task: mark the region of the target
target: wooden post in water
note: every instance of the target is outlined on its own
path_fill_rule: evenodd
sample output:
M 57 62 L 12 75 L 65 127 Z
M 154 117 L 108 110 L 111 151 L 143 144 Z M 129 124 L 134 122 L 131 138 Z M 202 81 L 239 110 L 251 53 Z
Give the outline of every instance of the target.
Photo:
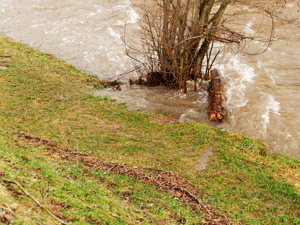
M 225 97 L 221 78 L 219 71 L 216 69 L 214 69 L 210 71 L 210 76 L 209 95 L 209 102 L 208 113 L 211 121 L 219 121 L 221 122 L 226 120 L 227 118 L 227 112 L 223 105 L 225 101 Z

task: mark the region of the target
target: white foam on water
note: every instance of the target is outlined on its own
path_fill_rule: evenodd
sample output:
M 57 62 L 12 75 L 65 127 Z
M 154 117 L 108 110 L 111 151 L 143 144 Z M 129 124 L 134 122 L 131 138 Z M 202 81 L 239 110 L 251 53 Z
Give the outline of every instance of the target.
M 140 17 L 137 13 L 131 6 L 131 1 L 127 0 L 125 1 L 124 1 L 122 5 L 118 5 L 113 7 L 113 10 L 122 10 L 126 9 L 128 17 L 126 21 L 126 23 L 128 23 L 133 24 L 138 22 L 140 18 Z M 124 25 L 124 21 L 122 20 L 123 21 L 118 21 L 118 25 Z
M 32 24 L 31 27 L 34 28 L 42 27 L 46 24 L 41 23 L 39 24 Z
M 5 19 L 0 22 L 0 24 L 3 23 L 1 24 L 6 23 L 13 18 L 9 17 Z
M 122 3 L 124 4 L 120 4 L 113 7 L 113 10 L 115 10 L 127 8 L 131 5 L 131 1 L 130 0 L 126 0 Z
M 231 56 L 228 63 L 227 62 L 226 66 L 233 70 L 237 72 L 241 75 L 239 79 L 243 82 L 253 83 L 254 82 L 253 80 L 256 75 L 253 67 L 248 65 L 248 64 L 242 62 L 239 56 L 235 55 L 236 56 Z
M 128 8 L 127 12 L 129 16 L 128 21 L 126 22 L 130 23 L 134 23 L 133 24 L 138 22 L 140 18 L 140 17 L 134 9 L 129 6 L 129 10 Z
M 92 17 L 97 15 L 98 14 L 102 13 L 103 11 L 102 7 L 99 5 L 97 5 L 95 6 L 96 10 L 95 12 L 90 12 L 86 15 L 89 17 Z
M 65 43 L 75 43 L 77 41 L 76 36 L 65 36 L 67 37 L 63 37 L 62 39 L 64 42 Z
M 11 0 L 1 0 L 0 3 L 0 7 L 4 7 L 8 6 L 8 5 L 10 1 Z M 4 11 L 5 11 L 5 10 L 4 9 Z
M 254 19 L 253 19 L 247 23 L 244 29 L 244 32 L 249 35 L 254 35 L 255 33 L 256 32 L 252 29 L 251 28 L 253 24 Z
M 261 69 L 264 68 L 264 62 L 262 60 L 258 60 L 257 63 L 257 67 Z
M 65 21 L 63 22 L 69 24 L 75 24 L 73 25 L 79 24 L 83 24 L 86 22 L 84 20 L 76 18 L 70 18 Z
M 270 79 L 274 85 L 275 84 L 276 84 L 275 78 L 278 76 L 274 75 L 274 72 L 267 67 L 269 66 L 263 67 L 265 66 L 262 66 L 258 68 L 263 69 L 263 73 L 267 75 L 268 79 L 269 77 Z
M 225 76 L 227 80 L 231 80 L 225 85 L 227 100 L 227 104 L 232 108 L 241 108 L 247 105 L 248 101 L 245 95 L 246 90 L 249 83 L 253 83 L 256 76 L 256 74 L 253 67 L 247 64 L 242 62 L 241 58 L 237 55 L 233 55 L 229 53 L 227 53 L 228 60 L 225 64 L 221 64 L 216 67 L 220 70 L 222 75 Z
M 201 114 L 193 109 L 188 109 L 185 113 L 181 115 L 179 119 L 179 123 L 192 122 L 196 122 L 200 115 Z
M 96 56 L 98 55 L 97 51 L 96 53 L 92 53 L 87 51 L 84 51 L 84 55 L 83 57 L 84 61 L 90 64 L 96 61 Z
M 263 129 L 265 133 L 270 122 L 270 114 L 271 112 L 277 115 L 280 115 L 279 110 L 280 112 L 280 102 L 276 101 L 272 95 L 268 95 L 267 98 L 265 106 L 266 107 L 265 111 L 261 116 L 261 117 L 263 120 Z
M 110 35 L 116 39 L 121 41 L 121 35 L 115 31 L 112 27 L 110 27 L 107 29 Z
M 294 8 L 295 6 L 295 4 L 293 3 L 290 3 L 286 4 L 286 7 L 290 8 Z
M 179 96 L 180 99 L 186 99 L 187 97 L 187 95 L 186 94 L 182 94 L 182 92 Z

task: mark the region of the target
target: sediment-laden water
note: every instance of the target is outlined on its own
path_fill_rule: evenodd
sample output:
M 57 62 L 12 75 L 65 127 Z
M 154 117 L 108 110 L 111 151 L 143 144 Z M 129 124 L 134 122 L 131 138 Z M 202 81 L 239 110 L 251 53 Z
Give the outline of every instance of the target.
M 285 40 L 278 40 L 263 54 L 252 56 L 241 53 L 235 53 L 234 49 L 229 50 L 221 56 L 216 67 L 220 69 L 224 77 L 227 99 L 226 104 L 230 115 L 228 121 L 220 125 L 209 122 L 206 114 L 207 102 L 207 93 L 203 90 L 196 93 L 191 91 L 186 95 L 158 87 L 152 88 L 124 86 L 122 91 L 104 90 L 97 94 L 112 96 L 119 101 L 127 102 L 129 107 L 135 109 L 144 109 L 150 111 L 166 111 L 176 116 L 182 121 L 195 121 L 210 124 L 256 138 L 268 140 L 275 152 L 295 157 L 300 157 L 300 28 L 294 25 L 282 25 L 278 24 L 276 32 L 277 35 L 285 36 Z M 123 40 L 125 23 L 128 42 L 136 42 L 139 38 L 139 20 L 138 7 L 144 1 L 132 0 L 67 0 L 63 1 L 55 0 L 0 0 L 0 36 L 3 34 L 14 39 L 55 55 L 74 65 L 81 70 L 97 76 L 102 79 L 110 79 L 132 68 L 132 63 L 125 53 Z M 266 35 L 269 31 L 268 23 L 262 25 L 260 16 L 253 16 L 245 19 L 244 32 L 250 35 L 262 27 Z M 262 47 L 264 43 L 254 41 L 245 51 L 252 54 L 257 47 Z M 297 14 L 296 2 L 287 4 L 287 11 L 291 14 Z M 132 73 L 122 77 L 123 81 L 136 74 Z

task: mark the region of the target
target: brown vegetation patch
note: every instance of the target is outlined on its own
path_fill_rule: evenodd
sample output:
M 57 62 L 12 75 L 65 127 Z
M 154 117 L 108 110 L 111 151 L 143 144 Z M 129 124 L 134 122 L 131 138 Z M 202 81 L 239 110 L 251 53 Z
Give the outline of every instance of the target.
M 96 169 L 103 170 L 108 173 L 127 175 L 146 184 L 150 184 L 156 186 L 159 191 L 166 192 L 170 191 L 174 197 L 179 199 L 191 207 L 194 211 L 203 215 L 204 214 L 205 219 L 200 223 L 205 224 L 231 224 L 229 219 L 213 210 L 205 203 L 202 200 L 198 195 L 200 193 L 200 189 L 189 182 L 187 180 L 176 173 L 154 168 L 147 168 L 139 169 L 127 166 L 128 165 L 101 161 L 95 157 L 91 156 L 75 151 L 68 147 L 59 147 L 56 143 L 37 137 L 30 136 L 23 133 L 17 135 L 27 141 L 29 141 L 40 146 L 47 146 L 49 150 L 53 151 L 60 155 L 64 159 L 79 162 L 91 168 Z
M 59 201 L 55 200 L 52 200 L 50 201 L 51 205 L 51 209 L 55 211 L 60 211 L 58 210 L 62 211 L 71 207 L 70 205 L 64 202 Z
M 3 206 L 0 205 L 0 222 L 4 224 L 11 224 L 11 223 L 13 219 L 14 210 L 10 209 L 7 205 Z

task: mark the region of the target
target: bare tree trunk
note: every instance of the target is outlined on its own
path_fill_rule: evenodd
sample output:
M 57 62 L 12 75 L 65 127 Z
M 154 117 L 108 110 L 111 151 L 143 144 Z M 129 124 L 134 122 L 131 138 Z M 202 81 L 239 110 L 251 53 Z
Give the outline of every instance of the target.
M 222 18 L 227 7 L 232 1 L 233 0 L 224 0 L 220 6 L 217 12 L 209 22 L 211 25 L 208 33 L 207 36 L 202 44 L 200 49 L 197 55 L 196 60 L 196 64 L 201 66 L 202 68 L 202 63 L 205 55 L 208 49 L 210 44 L 213 40 L 219 24 Z
M 170 0 L 163 0 L 163 34 L 160 42 L 161 42 L 162 47 L 161 58 L 161 71 L 165 77 L 165 74 L 167 70 L 167 52 L 165 46 L 168 39 L 169 25 L 169 18 L 170 4 Z
M 195 91 L 197 88 L 197 80 L 201 75 L 202 63 L 206 53 L 215 37 L 219 25 L 224 14 L 226 8 L 232 0 L 223 0 L 219 7 L 218 11 L 211 17 L 210 17 L 213 6 L 216 4 L 216 0 L 157 0 L 159 8 L 161 6 L 162 15 L 154 15 L 151 21 L 149 16 L 152 12 L 148 10 L 146 19 L 148 43 L 151 43 L 149 54 L 151 59 L 148 61 L 153 62 L 154 58 L 153 55 L 157 55 L 157 66 L 152 66 L 152 68 L 158 68 L 162 79 L 161 83 L 167 85 L 171 85 L 171 87 L 181 89 L 186 93 L 187 91 L 187 83 L 188 79 L 193 78 L 195 82 Z M 150 74 L 158 74 L 152 70 Z

